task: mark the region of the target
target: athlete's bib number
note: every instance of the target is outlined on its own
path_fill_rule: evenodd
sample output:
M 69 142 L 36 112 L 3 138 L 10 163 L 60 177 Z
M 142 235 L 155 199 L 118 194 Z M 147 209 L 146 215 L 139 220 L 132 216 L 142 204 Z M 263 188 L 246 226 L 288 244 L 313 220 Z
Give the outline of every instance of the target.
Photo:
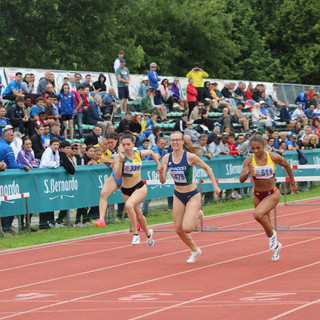
M 125 163 L 125 164 L 123 172 L 127 174 L 139 174 L 141 170 L 141 163 Z
M 256 179 L 269 179 L 273 177 L 273 166 L 265 166 L 263 167 L 255 167 L 254 170 Z
M 174 182 L 181 183 L 187 183 L 187 181 L 186 177 L 184 173 L 184 171 L 171 171 L 170 169 L 170 173 L 174 181 Z

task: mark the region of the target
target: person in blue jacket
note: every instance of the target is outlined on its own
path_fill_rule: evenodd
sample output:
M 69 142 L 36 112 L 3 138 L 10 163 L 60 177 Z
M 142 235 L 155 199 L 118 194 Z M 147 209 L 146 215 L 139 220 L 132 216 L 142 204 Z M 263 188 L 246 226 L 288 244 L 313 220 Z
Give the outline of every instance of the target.
M 67 122 L 69 123 L 70 137 L 71 141 L 73 138 L 74 133 L 73 124 L 73 120 L 75 112 L 75 105 L 74 98 L 73 94 L 70 93 L 70 89 L 69 85 L 66 83 L 63 85 L 59 95 L 58 96 L 60 102 L 60 106 L 62 118 L 62 121 L 65 128 L 64 131 L 64 135 L 66 139 L 67 137 Z
M 303 105 L 303 109 L 304 111 L 308 102 L 307 93 L 308 93 L 308 89 L 304 89 L 304 91 L 300 93 L 297 97 L 295 101 L 295 105 L 296 103 L 297 105 L 301 104 Z
M 159 84 L 157 83 L 161 81 L 161 79 L 156 72 L 157 64 L 153 62 L 150 65 L 150 69 L 148 73 L 149 86 L 152 87 L 154 87 L 156 90 L 156 96 L 154 97 L 154 101 L 155 105 L 160 105 L 163 103 L 162 100 L 160 90 L 158 90 L 158 89 Z

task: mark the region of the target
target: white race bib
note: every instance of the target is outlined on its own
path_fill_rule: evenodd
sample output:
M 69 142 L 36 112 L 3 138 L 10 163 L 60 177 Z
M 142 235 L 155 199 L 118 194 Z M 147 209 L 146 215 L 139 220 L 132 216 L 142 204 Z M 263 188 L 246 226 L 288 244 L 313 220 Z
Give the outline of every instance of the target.
M 273 177 L 273 166 L 265 166 L 261 167 L 256 167 L 254 168 L 255 178 L 258 179 L 269 179 Z
M 141 170 L 141 168 L 142 164 L 140 163 L 132 163 L 128 162 L 124 164 L 124 167 L 123 172 L 126 174 L 140 174 Z
M 184 173 L 184 171 L 179 171 L 171 170 L 170 168 L 170 173 L 174 181 L 174 182 L 179 183 L 187 183 L 187 181 L 186 177 Z

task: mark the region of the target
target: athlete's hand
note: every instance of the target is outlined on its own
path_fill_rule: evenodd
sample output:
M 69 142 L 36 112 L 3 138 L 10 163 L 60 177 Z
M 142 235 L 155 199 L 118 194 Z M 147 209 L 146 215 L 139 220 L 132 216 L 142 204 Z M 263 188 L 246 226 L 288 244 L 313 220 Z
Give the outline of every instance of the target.
M 250 163 L 249 166 L 249 173 L 255 172 L 254 171 L 254 167 L 252 163 Z
M 299 192 L 298 187 L 296 183 L 295 184 L 291 184 L 291 189 L 292 193 L 296 193 L 298 196 Z
M 221 191 L 221 189 L 217 186 L 218 187 L 214 187 L 214 197 L 216 197 L 216 199 L 219 195 Z
M 161 164 L 163 163 L 160 163 L 157 168 L 159 174 L 162 174 L 164 169 L 163 165 Z
M 122 164 L 124 162 L 125 156 L 123 153 L 120 153 L 119 156 L 119 160 Z

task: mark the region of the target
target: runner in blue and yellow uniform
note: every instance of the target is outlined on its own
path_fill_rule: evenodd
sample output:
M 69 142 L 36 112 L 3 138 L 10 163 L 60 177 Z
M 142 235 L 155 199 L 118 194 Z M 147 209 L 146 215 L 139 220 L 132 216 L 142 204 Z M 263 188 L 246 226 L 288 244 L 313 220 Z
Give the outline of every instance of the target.
M 196 262 L 196 258 L 201 254 L 201 250 L 193 241 L 190 234 L 195 228 L 201 207 L 201 197 L 196 185 L 194 164 L 205 170 L 212 182 L 215 197 L 221 192 L 216 182 L 214 175 L 210 167 L 198 157 L 195 153 L 201 150 L 203 147 L 195 147 L 184 141 L 183 136 L 181 132 L 173 132 L 170 137 L 171 146 L 173 151 L 163 157 L 159 172 L 159 178 L 161 183 L 165 183 L 168 167 L 174 182 L 174 192 L 172 214 L 177 234 L 181 239 L 192 251 L 187 263 L 192 263 Z
M 147 188 L 141 179 L 142 158 L 149 156 L 157 163 L 159 169 L 160 164 L 158 159 L 154 152 L 150 150 L 140 150 L 138 153 L 133 150 L 135 141 L 133 136 L 130 134 L 124 134 L 121 138 L 121 143 L 123 151 L 115 156 L 115 167 L 114 171 L 116 180 L 122 178 L 122 184 L 121 189 L 125 203 L 133 233 L 132 245 L 140 244 L 140 237 L 137 228 L 137 220 L 147 237 L 147 242 L 150 248 L 154 245 L 153 237 L 153 230 L 149 230 L 144 216 L 140 207 L 140 203 L 144 200 L 147 194 Z
M 276 164 L 278 164 L 285 168 L 290 178 L 292 192 L 298 194 L 298 188 L 295 182 L 292 170 L 288 162 L 282 157 L 280 155 L 264 151 L 264 140 L 261 134 L 256 133 L 252 138 L 250 142 L 251 148 L 253 155 L 244 161 L 242 171 L 240 175 L 240 182 L 242 183 L 246 181 L 251 173 L 254 180 L 254 204 L 255 208 L 254 215 L 255 219 L 262 225 L 269 240 L 269 250 L 273 250 L 272 261 L 276 261 L 279 259 L 280 255 L 279 255 L 282 245 L 281 243 L 277 241 L 277 235 L 271 223 L 270 216 L 271 210 L 275 208 L 279 202 L 280 198 L 280 193 L 276 186 L 275 177 L 275 172 Z

